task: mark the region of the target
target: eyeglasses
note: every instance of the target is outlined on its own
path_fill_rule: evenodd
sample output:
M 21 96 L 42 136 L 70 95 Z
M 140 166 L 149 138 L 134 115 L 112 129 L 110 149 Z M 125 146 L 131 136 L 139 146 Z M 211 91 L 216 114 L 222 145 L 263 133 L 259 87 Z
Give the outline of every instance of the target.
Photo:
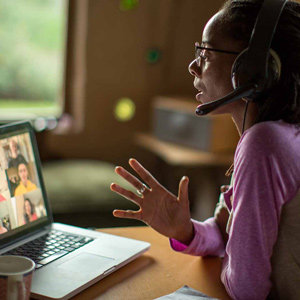
M 200 67 L 201 63 L 201 60 L 205 60 L 206 58 L 205 54 L 204 56 L 204 52 L 205 50 L 212 51 L 221 53 L 232 54 L 237 55 L 241 53 L 237 52 L 231 51 L 217 49 L 204 47 L 202 46 L 197 42 L 195 44 L 195 59 L 198 67 Z

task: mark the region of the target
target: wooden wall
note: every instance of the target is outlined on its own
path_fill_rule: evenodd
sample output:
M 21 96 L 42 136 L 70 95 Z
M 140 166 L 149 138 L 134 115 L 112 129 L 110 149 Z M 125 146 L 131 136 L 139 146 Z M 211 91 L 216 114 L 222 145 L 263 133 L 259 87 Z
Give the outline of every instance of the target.
M 66 93 L 66 110 L 74 120 L 71 127 L 77 127 L 64 132 L 52 131 L 40 133 L 38 137 L 42 155 L 42 159 L 59 158 L 83 158 L 105 160 L 117 164 L 125 162 L 129 157 L 143 155 L 134 143 L 133 136 L 136 131 L 147 130 L 151 127 L 151 100 L 156 95 L 180 95 L 194 97 L 196 92 L 193 86 L 193 78 L 188 72 L 188 65 L 194 56 L 194 41 L 201 41 L 202 31 L 206 22 L 218 9 L 223 1 L 193 0 L 140 0 L 139 6 L 133 10 L 125 11 L 120 10 L 120 0 L 70 0 L 70 6 L 69 42 L 67 54 Z M 136 115 L 130 122 L 120 122 L 115 119 L 113 113 L 114 107 L 118 99 L 125 96 L 132 98 L 136 105 Z M 160 61 L 156 64 L 149 64 L 146 60 L 147 49 L 154 47 L 160 49 L 162 55 Z

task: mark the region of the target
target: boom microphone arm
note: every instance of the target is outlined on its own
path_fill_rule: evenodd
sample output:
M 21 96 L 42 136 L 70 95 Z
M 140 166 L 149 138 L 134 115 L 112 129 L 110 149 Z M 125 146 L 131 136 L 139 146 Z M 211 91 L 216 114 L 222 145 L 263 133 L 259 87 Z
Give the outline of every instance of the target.
M 196 111 L 195 111 L 197 115 L 205 115 L 218 108 L 222 106 L 230 103 L 245 97 L 249 96 L 256 91 L 257 86 L 253 83 L 247 83 L 240 87 L 239 87 L 232 92 L 225 96 L 217 100 L 212 101 L 208 103 L 199 105 L 196 109 Z

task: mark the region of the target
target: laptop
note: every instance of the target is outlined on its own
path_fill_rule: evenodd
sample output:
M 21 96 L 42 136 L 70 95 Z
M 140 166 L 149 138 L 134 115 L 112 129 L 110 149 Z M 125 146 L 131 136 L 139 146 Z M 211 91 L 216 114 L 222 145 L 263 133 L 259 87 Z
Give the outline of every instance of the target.
M 0 255 L 21 255 L 31 257 L 36 263 L 36 269 L 33 277 L 31 297 L 37 299 L 68 299 L 141 255 L 150 248 L 150 243 L 111 235 L 77 227 L 53 222 L 49 201 L 46 194 L 42 173 L 41 164 L 34 132 L 30 122 L 26 121 L 3 126 L 0 127 Z

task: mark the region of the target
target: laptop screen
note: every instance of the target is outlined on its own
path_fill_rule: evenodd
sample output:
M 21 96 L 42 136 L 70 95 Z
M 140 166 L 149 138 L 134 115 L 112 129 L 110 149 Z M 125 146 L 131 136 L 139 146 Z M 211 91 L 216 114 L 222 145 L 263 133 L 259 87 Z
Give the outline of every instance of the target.
M 45 198 L 43 186 L 41 182 L 39 157 L 36 152 L 37 152 L 36 146 L 32 142 L 36 140 L 32 138 L 33 133 L 30 128 L 14 126 L 16 130 L 4 130 L 0 131 L 0 240 L 18 233 L 22 232 L 41 224 L 48 220 L 47 215 L 47 206 L 45 202 Z M 9 126 L 4 127 L 9 129 Z

